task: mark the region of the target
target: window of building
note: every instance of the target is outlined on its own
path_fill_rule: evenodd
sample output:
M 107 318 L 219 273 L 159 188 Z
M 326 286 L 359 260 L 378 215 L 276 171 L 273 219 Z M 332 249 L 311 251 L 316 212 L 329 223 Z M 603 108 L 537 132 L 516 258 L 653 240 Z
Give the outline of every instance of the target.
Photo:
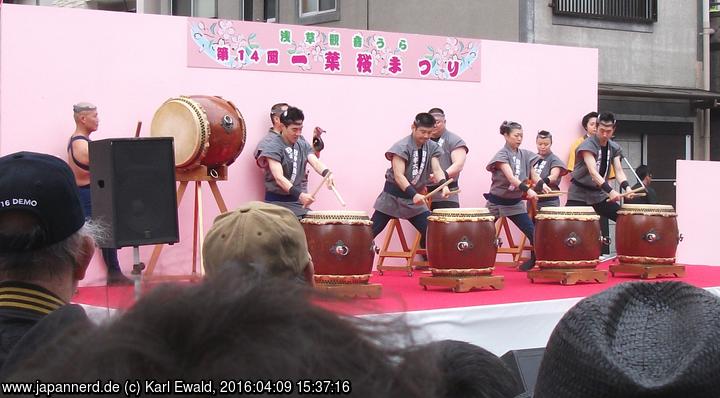
M 586 18 L 632 22 L 650 23 L 657 22 L 657 0 L 552 0 L 551 6 L 555 15 L 561 15 Z
M 218 7 L 217 0 L 209 0 L 211 1 L 203 0 L 171 0 L 171 15 L 213 18 L 218 18 Z
M 264 0 L 263 14 L 264 13 L 263 17 L 266 22 L 277 22 L 277 12 L 278 0 Z
M 313 24 L 340 20 L 339 6 L 340 0 L 298 0 L 298 8 L 299 22 L 305 24 Z

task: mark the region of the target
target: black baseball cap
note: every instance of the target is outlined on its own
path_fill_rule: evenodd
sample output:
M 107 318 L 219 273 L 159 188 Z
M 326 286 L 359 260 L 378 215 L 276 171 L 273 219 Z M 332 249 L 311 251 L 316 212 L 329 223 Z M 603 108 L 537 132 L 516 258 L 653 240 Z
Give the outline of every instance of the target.
M 12 210 L 25 210 L 37 216 L 43 229 L 43 236 L 30 247 L 15 248 L 5 242 L 0 242 L 0 252 L 13 252 L 37 250 L 62 241 L 78 231 L 85 223 L 84 213 L 73 174 L 69 167 L 63 160 L 51 155 L 31 152 L 18 152 L 0 157 L 0 214 Z

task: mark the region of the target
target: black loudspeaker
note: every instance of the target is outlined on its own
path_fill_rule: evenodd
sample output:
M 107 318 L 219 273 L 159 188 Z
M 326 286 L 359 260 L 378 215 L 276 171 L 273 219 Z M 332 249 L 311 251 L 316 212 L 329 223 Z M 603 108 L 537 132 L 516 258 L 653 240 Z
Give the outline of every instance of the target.
M 92 218 L 107 228 L 106 236 L 98 243 L 100 247 L 115 248 L 166 243 L 175 243 L 179 240 L 175 178 L 175 167 L 172 137 L 152 138 L 107 139 L 89 142 L 89 151 L 91 180 Z
M 521 381 L 525 391 L 532 393 L 535 387 L 539 368 L 544 354 L 545 348 L 532 348 L 534 349 L 511 350 L 504 354 L 501 358 L 508 367 L 515 375 L 517 379 Z

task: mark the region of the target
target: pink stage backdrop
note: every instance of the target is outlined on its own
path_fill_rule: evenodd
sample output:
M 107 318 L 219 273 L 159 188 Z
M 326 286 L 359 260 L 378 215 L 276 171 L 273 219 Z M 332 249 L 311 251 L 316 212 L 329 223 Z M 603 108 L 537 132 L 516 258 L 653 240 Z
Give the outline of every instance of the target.
M 416 113 L 440 106 L 446 112 L 448 129 L 462 136 L 471 148 L 461 182 L 463 207 L 482 207 L 490 179 L 484 165 L 505 142 L 497 129 L 504 119 L 522 122 L 526 137 L 523 147 L 535 151 L 534 136 L 539 129 L 552 131 L 555 153 L 566 159 L 570 143 L 581 133 L 580 117 L 597 106 L 597 50 L 590 49 L 478 40 L 478 58 L 473 65 L 483 78 L 478 82 L 362 77 L 324 73 L 297 73 L 188 67 L 188 18 L 7 4 L 2 7 L 0 30 L 0 155 L 22 150 L 47 152 L 65 158 L 66 142 L 74 127 L 70 105 L 81 100 L 98 104 L 101 124 L 93 139 L 133 136 L 137 121 L 144 122 L 142 135 L 146 137 L 155 110 L 168 98 L 194 94 L 217 95 L 232 101 L 243 113 L 248 129 L 246 149 L 229 169 L 229 181 L 218 183 L 228 207 L 263 198 L 261 172 L 256 166 L 251 151 L 268 129 L 270 105 L 285 101 L 306 111 L 306 139 L 315 125 L 327 130 L 322 158 L 335 173 L 336 183 L 347 204 L 347 209 L 369 211 L 382 188 L 385 169 L 390 165 L 383 155 L 390 145 L 410 133 L 410 126 Z M 188 273 L 192 248 L 192 194 L 188 192 L 179 209 L 181 242 L 164 250 L 157 271 L 164 274 Z M 207 231 L 218 212 L 207 186 L 203 191 L 203 227 Z M 341 209 L 333 194 L 323 189 L 313 207 L 317 210 Z M 96 255 L 85 284 L 104 284 L 104 268 Z M 129 270 L 132 262 L 131 249 L 121 250 L 122 268 Z M 232 23 L 241 32 L 255 31 L 257 24 Z M 414 36 L 382 33 L 386 38 L 406 36 L 414 47 Z M 142 247 L 141 258 L 147 262 L 151 248 Z M 293 27 L 293 37 L 304 30 L 316 28 Z M 320 178 L 313 174 L 309 184 L 313 188 Z M 448 38 L 432 38 L 433 43 L 444 43 Z
M 707 265 L 720 266 L 720 254 L 717 250 L 717 239 L 715 229 L 715 225 L 720 218 L 720 208 L 717 202 L 717 198 L 720 193 L 720 188 L 711 184 L 704 184 L 700 194 L 698 190 L 698 176 L 705 176 L 720 175 L 720 162 L 714 161 L 699 161 L 677 160 L 677 195 L 676 199 L 679 229 L 683 236 L 683 241 L 678 245 L 677 261 L 684 264 Z
M 191 18 L 188 22 L 188 66 L 271 71 L 320 73 L 363 76 L 475 81 L 480 81 L 480 64 L 479 60 L 480 40 L 449 37 L 442 37 L 329 28 Z

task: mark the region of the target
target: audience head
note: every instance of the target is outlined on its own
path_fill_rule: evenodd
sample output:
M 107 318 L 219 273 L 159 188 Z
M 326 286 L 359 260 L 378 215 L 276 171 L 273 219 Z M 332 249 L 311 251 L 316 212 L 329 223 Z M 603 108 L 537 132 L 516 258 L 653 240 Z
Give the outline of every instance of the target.
M 288 279 L 301 279 L 311 282 L 313 277 L 313 268 L 303 227 L 291 211 L 283 207 L 263 202 L 253 201 L 241 206 L 237 210 L 224 213 L 217 217 L 205 238 L 203 249 L 203 258 L 207 275 L 217 274 L 222 268 L 242 265 L 246 271 L 263 275 Z
M 64 299 L 69 300 L 78 280 L 82 279 L 94 251 L 94 236 L 96 229 L 86 223 L 73 174 L 65 162 L 54 156 L 30 152 L 19 152 L 0 157 L 0 280 L 10 280 L 30 282 L 43 286 Z
M 73 113 L 77 129 L 89 133 L 96 131 L 99 125 L 99 119 L 96 105 L 86 102 L 81 102 L 73 105 Z
M 401 374 L 403 370 L 412 369 L 419 364 L 430 363 L 440 379 L 434 386 L 434 396 L 440 398 L 453 398 L 457 397 L 472 398 L 512 398 L 524 391 L 523 387 L 499 357 L 484 349 L 469 343 L 452 340 L 444 340 L 410 348 L 403 357 L 403 361 L 400 366 Z
M 534 394 L 534 398 L 593 398 L 597 397 L 632 398 L 694 397 L 699 398 L 720 396 L 720 324 L 720 298 L 702 289 L 680 282 L 662 282 L 658 283 L 630 282 L 612 287 L 600 293 L 582 300 L 566 313 L 555 328 L 550 338 L 540 367 Z
M 583 116 L 581 123 L 584 130 L 590 135 L 594 135 L 597 130 L 597 121 L 598 113 L 593 111 Z
M 291 389 L 296 393 L 287 396 L 299 396 L 296 380 L 329 380 L 340 382 L 331 387 L 347 388 L 347 380 L 353 396 L 368 397 L 430 397 L 429 393 L 414 386 L 416 379 L 432 378 L 431 374 L 414 373 L 410 379 L 397 379 L 394 358 L 398 350 L 388 342 L 401 336 L 397 333 L 408 328 L 392 328 L 355 317 L 342 317 L 316 305 L 309 299 L 310 289 L 279 279 L 254 279 L 236 269 L 227 269 L 196 286 L 165 285 L 155 288 L 118 319 L 83 337 L 55 357 L 33 357 L 9 380 L 78 381 L 113 380 L 121 383 L 125 380 L 153 380 L 160 383 L 181 378 L 187 381 L 214 380 L 214 387 L 219 391 L 224 380 L 292 380 L 291 386 L 272 383 L 272 388 Z

